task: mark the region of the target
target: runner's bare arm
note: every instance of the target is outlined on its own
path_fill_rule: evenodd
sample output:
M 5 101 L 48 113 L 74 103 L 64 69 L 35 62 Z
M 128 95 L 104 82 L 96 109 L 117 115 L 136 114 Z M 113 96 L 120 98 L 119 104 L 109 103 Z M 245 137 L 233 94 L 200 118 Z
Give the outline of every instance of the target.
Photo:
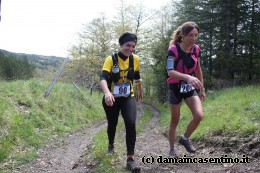
M 136 84 L 138 91 L 138 101 L 141 102 L 142 100 L 142 89 L 141 82 L 140 82 L 136 83 Z
M 197 77 L 200 81 L 202 85 L 201 89 L 200 87 L 200 93 L 202 103 L 204 101 L 206 97 L 204 85 L 203 74 L 201 68 L 200 62 L 200 58 L 198 58 L 198 65 L 196 69 L 195 68 L 195 73 Z

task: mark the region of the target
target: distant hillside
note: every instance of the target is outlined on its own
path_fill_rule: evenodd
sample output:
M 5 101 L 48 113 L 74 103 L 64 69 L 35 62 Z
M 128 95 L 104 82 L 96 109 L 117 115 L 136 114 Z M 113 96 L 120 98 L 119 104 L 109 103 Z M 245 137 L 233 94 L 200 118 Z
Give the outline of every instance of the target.
M 64 60 L 64 58 L 63 57 L 51 56 L 38 55 L 34 54 L 17 53 L 11 52 L 1 49 L 0 48 L 0 53 L 2 53 L 8 56 L 13 56 L 19 58 L 27 58 L 30 63 L 31 64 L 35 65 L 37 68 L 42 69 L 46 69 L 50 67 L 59 67 L 60 65 Z

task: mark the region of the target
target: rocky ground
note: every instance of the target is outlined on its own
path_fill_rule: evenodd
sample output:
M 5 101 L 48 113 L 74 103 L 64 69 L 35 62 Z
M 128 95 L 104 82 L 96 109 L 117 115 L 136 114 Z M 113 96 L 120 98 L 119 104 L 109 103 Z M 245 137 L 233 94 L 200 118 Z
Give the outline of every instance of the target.
M 250 163 L 162 163 L 162 161 L 170 161 L 168 158 L 169 147 L 166 130 L 160 127 L 159 118 L 159 112 L 151 106 L 139 103 L 138 104 L 139 109 L 138 116 L 140 118 L 143 114 L 144 107 L 149 107 L 152 113 L 152 117 L 148 124 L 146 125 L 145 130 L 137 135 L 136 150 L 136 159 L 142 168 L 142 172 L 157 173 L 165 172 L 170 173 L 190 173 L 194 172 L 205 173 L 215 173 L 220 172 L 233 173 L 237 172 L 241 173 L 248 172 L 260 172 L 259 151 L 260 145 L 259 136 L 250 136 L 244 139 L 238 139 L 234 137 L 230 138 L 221 136 L 216 136 L 210 141 L 206 143 L 198 141 L 193 141 L 193 143 L 197 149 L 196 154 L 191 154 L 187 153 L 183 146 L 176 144 L 182 160 L 178 160 L 184 162 L 184 158 L 191 158 L 194 160 L 202 160 L 206 161 L 210 158 L 239 158 L 234 161 L 250 161 Z M 12 170 L 13 173 L 82 173 L 92 172 L 94 171 L 83 162 L 87 152 L 92 147 L 92 137 L 102 129 L 106 128 L 106 121 L 104 120 L 89 128 L 80 130 L 75 133 L 71 134 L 66 138 L 58 141 L 51 141 L 46 147 L 39 150 L 39 157 L 35 160 Z M 125 167 L 125 160 L 117 165 L 119 166 Z

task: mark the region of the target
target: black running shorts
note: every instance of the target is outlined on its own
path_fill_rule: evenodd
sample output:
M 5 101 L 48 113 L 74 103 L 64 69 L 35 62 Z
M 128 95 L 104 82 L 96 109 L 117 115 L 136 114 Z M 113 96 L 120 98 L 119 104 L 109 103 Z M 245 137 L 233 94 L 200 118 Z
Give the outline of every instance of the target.
M 181 103 L 183 99 L 186 99 L 192 96 L 198 96 L 198 94 L 196 90 L 193 90 L 187 93 L 180 93 L 180 88 L 178 83 L 173 83 L 175 84 L 168 84 L 169 99 L 169 103 L 172 104 L 177 104 Z

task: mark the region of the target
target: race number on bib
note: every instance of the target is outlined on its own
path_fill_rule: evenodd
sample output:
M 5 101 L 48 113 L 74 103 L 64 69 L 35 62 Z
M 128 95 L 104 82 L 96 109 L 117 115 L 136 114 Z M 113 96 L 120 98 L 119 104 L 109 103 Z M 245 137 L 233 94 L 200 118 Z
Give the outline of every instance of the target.
M 195 89 L 191 84 L 182 84 L 180 87 L 180 93 L 187 93 Z
M 130 94 L 131 93 L 130 88 L 130 83 L 128 82 L 126 83 L 115 83 L 113 91 L 113 95 L 117 97 L 128 97 Z

